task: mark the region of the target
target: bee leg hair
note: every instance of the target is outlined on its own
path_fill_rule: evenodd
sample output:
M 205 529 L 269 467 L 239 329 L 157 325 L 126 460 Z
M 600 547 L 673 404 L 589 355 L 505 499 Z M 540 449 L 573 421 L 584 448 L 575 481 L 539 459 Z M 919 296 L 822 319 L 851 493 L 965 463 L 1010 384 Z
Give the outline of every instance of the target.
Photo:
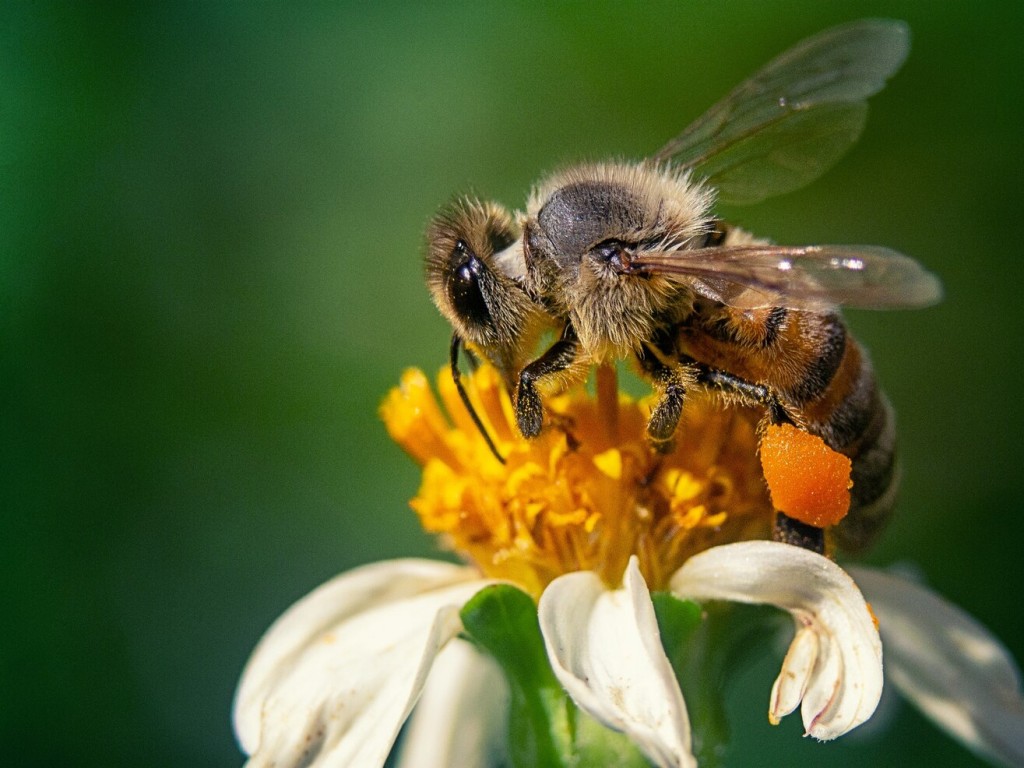
M 765 385 L 753 383 L 742 378 L 721 370 L 698 364 L 698 383 L 702 384 L 728 394 L 735 395 L 750 403 L 762 405 L 766 408 L 769 420 L 773 424 L 793 423 L 775 393 Z
M 788 516 L 781 512 L 777 512 L 774 523 L 772 537 L 773 541 L 794 545 L 824 555 L 825 547 L 824 530 L 802 522 Z

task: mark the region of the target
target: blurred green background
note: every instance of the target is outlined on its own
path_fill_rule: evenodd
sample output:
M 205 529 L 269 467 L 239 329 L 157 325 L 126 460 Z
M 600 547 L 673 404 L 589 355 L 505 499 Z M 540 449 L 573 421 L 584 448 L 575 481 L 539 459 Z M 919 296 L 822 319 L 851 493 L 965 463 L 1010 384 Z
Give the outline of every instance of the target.
M 641 155 L 654 150 L 746 75 L 799 39 L 840 21 L 874 15 L 907 19 L 914 34 L 912 55 L 901 74 L 874 101 L 865 137 L 834 171 L 808 189 L 756 207 L 725 211 L 733 220 L 781 242 L 881 243 L 912 254 L 943 276 L 948 298 L 939 308 L 904 314 L 850 313 L 900 414 L 906 480 L 901 510 L 871 562 L 913 562 L 934 586 L 988 624 L 1024 660 L 1020 494 L 1022 216 L 1020 2 L 695 2 L 671 3 L 376 5 L 153 4 L 115 10 L 96 4 L 5 3 L 0 13 L 0 264 L 3 627 L 0 636 L 0 760 L 6 765 L 217 766 L 241 763 L 228 722 L 234 683 L 258 636 L 289 603 L 340 570 L 377 559 L 434 552 L 405 505 L 418 486 L 418 471 L 386 437 L 375 408 L 406 365 L 435 370 L 444 363 L 448 333 L 421 284 L 421 236 L 427 218 L 451 195 L 472 190 L 519 208 L 532 181 L 566 160 Z M 871 725 L 831 746 L 802 740 L 796 716 L 772 730 L 764 718 L 775 661 L 748 674 L 735 694 L 735 765 L 973 765 L 977 762 L 904 705 L 887 706 L 889 731 Z

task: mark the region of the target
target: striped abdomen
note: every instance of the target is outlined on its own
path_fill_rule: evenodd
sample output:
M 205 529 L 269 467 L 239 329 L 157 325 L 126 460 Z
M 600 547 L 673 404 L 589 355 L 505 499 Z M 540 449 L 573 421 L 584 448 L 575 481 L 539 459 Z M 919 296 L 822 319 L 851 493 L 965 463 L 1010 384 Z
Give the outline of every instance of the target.
M 706 365 L 726 372 L 747 382 L 765 386 L 773 393 L 789 417 L 799 426 L 820 437 L 832 448 L 848 456 L 853 462 L 850 515 L 836 528 L 839 543 L 845 550 L 858 550 L 869 544 L 891 512 L 898 483 L 893 414 L 888 402 L 877 386 L 870 361 L 837 314 L 792 310 L 780 307 L 744 311 L 717 304 L 697 307 L 694 313 L 679 329 L 680 351 Z

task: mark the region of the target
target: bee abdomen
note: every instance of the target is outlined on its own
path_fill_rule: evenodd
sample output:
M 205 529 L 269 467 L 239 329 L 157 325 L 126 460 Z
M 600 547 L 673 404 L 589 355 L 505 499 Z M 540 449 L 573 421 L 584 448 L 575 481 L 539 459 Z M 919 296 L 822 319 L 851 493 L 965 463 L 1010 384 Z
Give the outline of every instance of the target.
M 871 432 L 878 432 L 861 442 L 855 455 L 851 456 L 852 468 L 851 508 L 849 513 L 836 529 L 837 543 L 848 552 L 861 551 L 869 546 L 887 521 L 894 508 L 900 481 L 900 474 L 896 446 L 895 422 L 892 409 L 884 395 L 878 391 L 879 403 L 873 415 Z
M 813 347 L 815 354 L 806 364 L 797 382 L 787 389 L 786 396 L 795 405 L 799 407 L 827 398 L 828 392 L 841 373 L 852 375 L 860 366 L 860 350 L 852 339 L 848 342 L 848 335 L 844 324 L 837 314 L 823 315 L 814 325 L 815 329 Z
M 854 551 L 865 548 L 882 527 L 892 509 L 898 482 L 895 449 L 895 432 L 891 408 L 877 386 L 871 362 L 836 313 L 822 313 L 770 307 L 749 312 L 730 308 L 700 315 L 677 327 L 680 351 L 699 362 L 750 383 L 766 387 L 776 395 L 784 411 L 803 429 L 822 438 L 829 447 L 851 458 L 852 466 L 851 512 L 837 528 L 837 537 L 842 548 Z
M 837 542 L 847 551 L 862 550 L 868 546 L 887 520 L 893 508 L 899 480 L 896 452 L 896 437 L 893 413 L 886 397 L 878 388 L 870 361 L 853 338 L 837 331 L 833 338 L 843 340 L 842 355 L 835 355 L 834 346 L 822 345 L 818 360 L 808 366 L 808 377 L 796 393 L 806 398 L 796 410 L 810 432 L 818 435 L 833 449 L 848 456 L 852 463 L 851 509 L 848 515 L 836 530 Z

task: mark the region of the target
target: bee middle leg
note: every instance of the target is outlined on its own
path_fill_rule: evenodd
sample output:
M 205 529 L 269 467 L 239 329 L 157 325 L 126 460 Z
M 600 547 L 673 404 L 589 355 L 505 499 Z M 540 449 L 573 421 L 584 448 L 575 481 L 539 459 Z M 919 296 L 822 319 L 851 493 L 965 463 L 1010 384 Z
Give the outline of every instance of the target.
M 515 407 L 517 423 L 520 431 L 526 438 L 538 437 L 542 429 L 544 420 L 544 410 L 542 400 L 537 389 L 537 382 L 546 377 L 566 371 L 579 359 L 579 343 L 574 330 L 567 325 L 560 339 L 551 346 L 537 359 L 526 365 L 520 373 L 515 398 Z
M 637 359 L 642 369 L 660 392 L 661 396 L 652 411 L 647 428 L 647 433 L 652 447 L 660 453 L 669 453 L 673 447 L 673 438 L 681 417 L 687 388 L 693 381 L 692 367 L 684 361 L 671 364 L 664 362 L 656 352 L 646 347 L 642 347 L 637 353 Z

